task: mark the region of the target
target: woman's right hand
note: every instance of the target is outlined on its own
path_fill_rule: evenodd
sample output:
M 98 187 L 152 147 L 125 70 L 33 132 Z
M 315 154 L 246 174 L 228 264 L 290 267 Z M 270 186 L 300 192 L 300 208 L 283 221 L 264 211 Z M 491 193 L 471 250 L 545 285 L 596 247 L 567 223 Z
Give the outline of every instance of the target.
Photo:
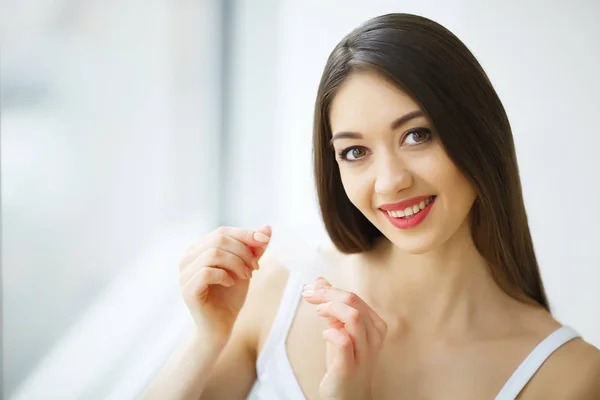
M 190 247 L 179 264 L 181 290 L 186 304 L 194 320 L 195 325 L 205 338 L 209 338 L 220 344 L 224 344 L 229 338 L 235 321 L 244 303 L 253 271 L 258 269 L 258 261 L 265 251 L 271 235 L 271 227 L 263 227 L 255 231 L 233 227 L 221 227 L 206 235 L 199 243 Z

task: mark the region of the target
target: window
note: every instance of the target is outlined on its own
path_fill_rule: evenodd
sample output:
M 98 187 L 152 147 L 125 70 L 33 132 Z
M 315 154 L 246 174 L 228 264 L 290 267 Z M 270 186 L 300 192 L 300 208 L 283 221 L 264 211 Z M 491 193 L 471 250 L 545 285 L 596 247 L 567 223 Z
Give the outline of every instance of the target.
M 6 7 L 2 61 L 2 203 L 4 346 L 4 394 L 11 399 L 45 398 L 50 387 L 57 398 L 127 398 L 135 395 L 138 383 L 164 358 L 189 319 L 177 289 L 176 263 L 189 241 L 218 224 L 218 191 L 208 189 L 218 183 L 220 104 L 219 1 L 132 1 L 106 2 L 94 0 L 82 2 L 14 2 Z

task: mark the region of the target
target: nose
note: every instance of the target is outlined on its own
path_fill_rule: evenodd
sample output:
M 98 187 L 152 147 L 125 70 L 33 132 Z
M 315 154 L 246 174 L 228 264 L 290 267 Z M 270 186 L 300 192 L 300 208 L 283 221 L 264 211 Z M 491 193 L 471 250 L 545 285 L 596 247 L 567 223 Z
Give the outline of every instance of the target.
M 390 197 L 402 190 L 412 186 L 413 176 L 400 159 L 392 156 L 386 156 L 380 158 L 377 163 L 376 172 L 377 173 L 375 187 L 375 192 L 380 195 Z

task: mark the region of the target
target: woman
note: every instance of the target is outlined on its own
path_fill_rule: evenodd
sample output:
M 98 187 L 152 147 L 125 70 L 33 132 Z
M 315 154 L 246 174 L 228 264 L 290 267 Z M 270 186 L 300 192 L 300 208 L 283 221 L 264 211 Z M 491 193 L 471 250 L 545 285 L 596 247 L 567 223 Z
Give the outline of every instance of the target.
M 145 393 L 147 398 L 244 399 L 256 379 L 255 395 L 275 399 L 600 399 L 600 352 L 552 317 L 539 272 L 526 217 L 510 125 L 502 105 L 484 71 L 463 43 L 442 26 L 425 18 L 406 14 L 393 14 L 374 18 L 350 33 L 336 46 L 327 62 L 318 91 L 314 127 L 314 165 L 321 212 L 334 248 L 321 250 L 336 269 L 329 275 L 307 284 L 272 258 L 262 257 L 272 232 L 268 226 L 255 231 L 234 228 L 220 228 L 189 249 L 179 265 L 183 293 L 196 325 L 196 332 L 181 346 Z

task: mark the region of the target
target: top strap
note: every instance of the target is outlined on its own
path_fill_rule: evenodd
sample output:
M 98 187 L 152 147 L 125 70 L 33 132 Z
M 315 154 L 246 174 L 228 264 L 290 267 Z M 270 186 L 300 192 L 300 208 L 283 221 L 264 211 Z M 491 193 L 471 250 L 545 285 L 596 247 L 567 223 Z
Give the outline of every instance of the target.
M 286 340 L 289 331 L 295 316 L 298 305 L 301 298 L 303 283 L 293 271 L 290 271 L 288 279 L 281 299 L 279 308 L 275 317 L 273 323 L 262 350 L 259 355 L 256 362 L 257 372 L 259 375 L 266 369 L 266 365 L 268 361 L 273 355 L 278 345 Z
M 569 341 L 580 336 L 578 333 L 568 326 L 563 326 L 556 330 L 539 343 L 527 357 L 519 366 L 505 384 L 496 397 L 496 400 L 514 400 L 519 394 L 537 371 L 553 352 Z

